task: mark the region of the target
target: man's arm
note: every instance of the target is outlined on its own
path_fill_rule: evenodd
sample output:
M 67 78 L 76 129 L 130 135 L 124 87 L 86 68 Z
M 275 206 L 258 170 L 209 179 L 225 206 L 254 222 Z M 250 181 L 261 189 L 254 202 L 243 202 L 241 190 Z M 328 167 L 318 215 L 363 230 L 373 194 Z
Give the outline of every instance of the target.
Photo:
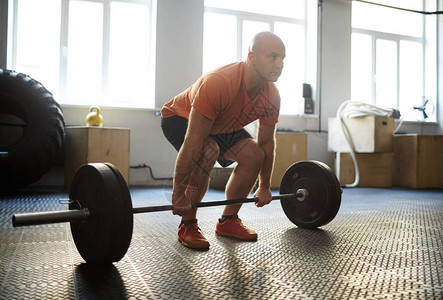
M 271 201 L 271 178 L 273 167 L 274 162 L 275 146 L 275 137 L 276 125 L 266 126 L 260 125 L 258 130 L 257 143 L 261 147 L 265 154 L 265 159 L 263 165 L 259 174 L 259 185 L 258 189 L 254 195 L 259 198 L 259 202 L 256 205 L 260 207 L 267 204 Z
M 183 215 L 191 209 L 190 200 L 185 197 L 185 192 L 189 182 L 189 178 L 196 165 L 200 159 L 203 143 L 208 136 L 213 126 L 213 121 L 207 118 L 192 107 L 190 114 L 187 131 L 184 142 L 178 154 L 176 161 L 174 175 L 172 200 L 173 206 L 174 204 L 173 214 Z

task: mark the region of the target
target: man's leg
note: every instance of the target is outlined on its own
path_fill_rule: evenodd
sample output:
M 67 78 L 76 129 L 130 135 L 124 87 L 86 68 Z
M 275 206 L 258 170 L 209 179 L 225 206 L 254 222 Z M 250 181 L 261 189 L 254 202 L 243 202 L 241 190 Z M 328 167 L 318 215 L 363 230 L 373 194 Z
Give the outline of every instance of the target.
M 210 174 L 217 159 L 219 155 L 219 148 L 215 140 L 209 137 L 205 142 L 202 148 L 202 153 L 200 159 L 196 164 L 196 166 L 190 177 L 188 182 L 188 186 L 186 192 L 186 196 L 194 203 L 198 203 L 202 200 L 208 189 L 210 177 Z M 197 208 L 194 208 L 191 212 L 187 214 L 182 216 L 182 221 L 191 220 L 196 219 Z
M 188 182 L 188 187 L 185 194 L 191 199 L 191 202 L 200 202 L 208 189 L 210 174 L 215 163 L 220 153 L 220 149 L 217 143 L 212 137 L 208 137 L 203 144 L 199 161 L 197 162 L 193 172 L 190 176 Z M 161 125 L 162 130 L 166 138 L 174 147 L 178 151 L 179 151 L 184 141 L 188 125 L 188 120 L 179 116 L 175 116 L 167 118 L 162 118 Z M 193 211 L 183 217 L 182 220 L 186 220 L 195 219 L 196 213 L 196 208 Z
M 231 175 L 226 187 L 226 195 L 227 199 L 246 198 L 251 191 L 256 181 L 265 157 L 263 150 L 257 144 L 253 139 L 249 138 L 240 141 L 224 154 L 224 159 L 236 161 L 238 164 Z M 223 214 L 216 227 L 216 232 L 218 235 L 238 238 L 244 240 L 250 240 L 252 241 L 257 239 L 257 233 L 253 230 L 249 229 L 243 225 L 242 221 L 238 217 L 238 213 L 241 207 L 241 203 L 234 205 L 229 205 L 225 206 Z
M 185 192 L 186 196 L 194 203 L 200 202 L 204 196 L 209 186 L 210 173 L 219 154 L 218 146 L 212 138 L 208 138 L 205 142 L 202 150 L 200 158 L 189 178 L 187 188 Z M 184 246 L 195 249 L 208 249 L 210 245 L 207 239 L 204 237 L 202 232 L 198 226 L 196 216 L 197 208 L 195 208 L 187 214 L 182 216 L 182 220 L 178 230 L 178 239 Z
M 219 147 L 213 138 L 208 137 L 205 141 L 203 145 L 200 157 L 187 183 L 186 196 L 190 198 L 192 202 L 200 202 L 205 194 L 209 185 L 210 173 L 220 152 Z M 187 247 L 195 249 L 208 249 L 210 245 L 199 228 L 196 219 L 197 208 L 186 215 L 182 216 L 182 221 L 178 230 L 178 240 Z M 162 129 L 164 134 L 167 139 L 174 147 L 178 152 L 183 144 L 188 124 L 188 120 L 181 117 L 176 116 L 162 119 Z
M 225 191 L 227 199 L 246 198 L 250 193 L 258 177 L 262 165 L 264 161 L 264 152 L 253 139 L 245 139 L 240 141 L 224 154 L 224 159 L 236 161 L 238 164 L 231 175 L 226 187 Z M 241 207 L 240 203 L 235 205 L 227 205 L 224 210 L 223 215 L 236 215 Z

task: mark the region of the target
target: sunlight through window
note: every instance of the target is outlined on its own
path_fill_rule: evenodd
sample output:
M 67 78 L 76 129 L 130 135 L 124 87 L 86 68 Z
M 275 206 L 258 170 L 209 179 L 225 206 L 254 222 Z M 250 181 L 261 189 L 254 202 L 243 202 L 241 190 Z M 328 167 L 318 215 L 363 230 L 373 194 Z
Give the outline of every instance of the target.
M 68 50 L 67 55 L 68 59 L 67 70 L 67 96 L 75 103 L 77 98 L 80 103 L 89 103 L 93 105 L 98 104 L 101 97 L 102 75 L 102 54 L 103 34 L 102 30 L 103 18 L 103 4 L 83 1 L 71 1 L 69 9 L 69 15 Z
M 151 32 L 153 24 L 151 0 L 26 0 L 14 1 L 10 0 L 8 19 L 8 55 L 7 68 L 27 74 L 44 84 L 46 88 L 52 92 L 60 104 L 115 106 L 128 107 L 154 107 L 154 74 L 152 64 L 152 55 Z
M 11 55 L 14 61 L 16 70 L 29 75 L 41 82 L 50 90 L 57 95 L 59 88 L 59 81 L 60 33 L 61 0 L 42 0 L 38 1 L 32 0 L 20 0 L 18 3 L 17 18 L 17 50 L 15 55 Z
M 130 102 L 134 99 L 139 99 L 147 103 L 149 88 L 149 57 L 145 54 L 149 52 L 149 40 L 146 38 L 139 38 L 149 36 L 149 15 L 148 8 L 144 5 L 121 2 L 113 2 L 111 6 L 110 50 L 109 69 L 109 82 L 108 97 L 111 102 L 116 103 Z
M 308 81 L 308 63 L 312 62 L 312 58 L 307 58 L 307 48 L 309 44 L 311 53 L 316 51 L 316 44 L 311 42 L 307 44 L 306 37 L 308 30 L 307 24 L 316 24 L 316 20 L 306 20 L 306 0 L 280 0 L 270 2 L 266 0 L 205 0 L 203 68 L 203 73 L 223 65 L 246 59 L 250 42 L 254 35 L 263 31 L 271 31 L 277 34 L 283 41 L 286 47 L 286 55 L 283 73 L 276 83 L 281 96 L 281 114 L 303 114 L 304 100 L 302 96 L 302 84 Z M 315 7 L 309 6 L 309 9 L 314 11 Z M 310 68 L 315 68 L 314 63 Z
M 418 13 L 372 5 L 366 3 L 352 2 L 352 24 L 353 28 L 352 39 L 352 99 L 371 103 L 380 107 L 398 108 L 405 120 L 424 120 L 423 115 L 414 110 L 413 106 L 420 106 L 428 99 L 434 103 L 436 98 L 436 82 L 435 61 L 436 51 L 435 16 L 427 16 Z M 407 0 L 403 1 L 383 0 L 383 4 L 421 11 L 425 9 L 436 9 L 435 4 L 429 5 L 432 1 L 420 0 Z M 426 121 L 436 121 L 435 114 Z

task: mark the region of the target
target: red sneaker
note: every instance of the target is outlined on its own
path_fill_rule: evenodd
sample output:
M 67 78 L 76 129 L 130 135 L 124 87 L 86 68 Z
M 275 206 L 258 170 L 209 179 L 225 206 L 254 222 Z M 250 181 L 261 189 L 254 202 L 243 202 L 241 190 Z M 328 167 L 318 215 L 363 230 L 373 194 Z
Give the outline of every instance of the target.
M 189 248 L 202 250 L 205 249 L 209 249 L 210 245 L 206 238 L 203 235 L 200 229 L 197 224 L 197 220 L 187 222 L 181 225 L 178 230 L 178 240 L 185 246 Z
M 230 219 L 227 219 L 225 222 L 221 223 L 218 220 L 215 231 L 217 235 L 223 236 L 234 237 L 239 239 L 244 240 L 250 241 L 257 240 L 257 233 L 253 230 L 247 228 L 238 217 L 237 214 Z

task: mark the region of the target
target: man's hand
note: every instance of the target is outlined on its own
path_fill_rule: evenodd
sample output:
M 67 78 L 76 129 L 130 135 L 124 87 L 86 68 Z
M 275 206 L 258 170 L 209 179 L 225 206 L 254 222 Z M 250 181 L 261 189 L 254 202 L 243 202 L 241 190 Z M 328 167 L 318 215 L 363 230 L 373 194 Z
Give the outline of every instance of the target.
M 191 205 L 192 202 L 195 202 L 198 196 L 198 188 L 190 186 L 189 185 L 186 189 L 185 193 L 181 193 L 176 196 L 176 193 L 173 193 L 172 198 L 173 209 L 172 214 L 182 216 L 188 213 L 193 209 Z
M 173 193 L 172 198 L 173 209 L 172 214 L 182 216 L 190 212 L 192 208 L 190 200 L 184 195 L 183 194 L 175 196 Z
M 260 186 L 256 192 L 255 191 L 254 197 L 258 198 L 260 200 L 254 204 L 258 207 L 262 207 L 265 205 L 269 204 L 272 200 L 272 195 L 270 189 L 266 188 L 260 188 Z

